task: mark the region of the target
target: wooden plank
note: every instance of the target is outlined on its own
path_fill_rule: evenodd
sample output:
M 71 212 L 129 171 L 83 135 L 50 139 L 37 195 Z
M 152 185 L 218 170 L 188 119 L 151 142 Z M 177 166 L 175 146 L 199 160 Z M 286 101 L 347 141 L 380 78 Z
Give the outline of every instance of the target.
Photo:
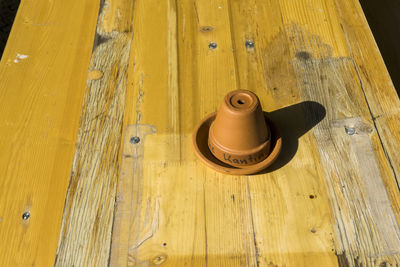
M 340 18 L 340 22 L 343 28 L 351 55 L 354 60 L 361 83 L 373 118 L 392 113 L 399 112 L 400 108 L 400 101 L 397 95 L 380 53 L 361 8 L 359 1 L 353 1 L 335 0 Z
M 131 29 L 133 10 L 133 1 L 105 1 L 101 8 L 96 31 L 96 41 L 90 63 L 87 85 L 77 140 L 77 146 L 71 172 L 71 178 L 65 203 L 64 212 L 55 266 L 94 266 L 107 264 L 109 257 L 111 233 L 118 168 L 125 102 L 128 64 L 133 33 Z
M 365 98 L 375 126 L 377 130 L 379 141 L 383 145 L 383 150 L 394 175 L 382 176 L 383 180 L 387 187 L 389 195 L 393 203 L 399 203 L 400 177 L 400 162 L 397 154 L 400 149 L 400 141 L 396 128 L 397 120 L 400 116 L 399 110 L 400 106 L 400 101 L 397 95 L 394 87 L 380 54 L 362 11 L 360 4 L 356 1 L 351 3 L 337 0 L 337 3 L 342 25 L 347 37 L 347 41 L 350 49 Z M 400 222 L 400 213 L 398 205 L 393 205 L 398 222 Z M 358 16 L 352 16 L 355 12 Z M 353 9 L 352 13 L 348 12 Z
M 248 177 L 249 189 L 256 244 L 258 253 L 257 257 L 259 266 L 337 266 L 337 260 L 333 250 L 333 222 L 324 182 L 318 175 L 314 161 L 317 156 L 315 145 L 309 132 L 311 125 L 307 125 L 307 111 L 310 106 L 317 111 L 323 111 L 323 107 L 316 103 L 302 102 L 297 87 L 290 56 L 289 42 L 285 30 L 286 26 L 282 22 L 283 15 L 279 1 L 236 1 L 232 6 L 232 15 L 236 37 L 237 48 L 235 51 L 242 85 L 258 93 L 265 109 L 271 111 L 270 116 L 279 121 L 279 125 L 284 135 L 284 142 L 282 156 L 270 173 Z M 245 45 L 245 39 L 254 41 L 254 49 Z
M 386 74 L 377 49 L 365 52 L 375 44 L 356 1 L 326 0 L 289 0 L 145 1 L 110 0 L 102 2 L 88 74 L 78 59 L 51 50 L 48 59 L 38 44 L 37 51 L 41 63 L 66 64 L 67 75 L 44 67 L 39 76 L 43 82 L 49 73 L 43 94 L 51 94 L 50 86 L 57 82 L 63 85 L 54 97 L 59 102 L 52 102 L 43 95 L 37 103 L 32 92 L 43 92 L 32 71 L 39 61 L 17 50 L 8 56 L 7 68 L 0 66 L 0 76 L 18 77 L 27 70 L 33 85 L 29 91 L 19 79 L 3 82 L 24 89 L 25 98 L 18 97 L 9 89 L 0 91 L 5 96 L 1 145 L 15 157 L 2 156 L 0 165 L 9 178 L 1 180 L 2 204 L 0 226 L 13 250 L 0 246 L 6 252 L 5 265 L 24 264 L 50 265 L 54 262 L 55 240 L 60 224 L 46 222 L 47 213 L 61 220 L 61 207 L 65 197 L 66 181 L 54 181 L 49 174 L 67 177 L 72 158 L 72 146 L 77 142 L 55 264 L 59 266 L 106 265 L 163 266 L 320 266 L 399 265 L 399 194 L 395 180 L 397 148 L 389 146 L 391 138 L 398 139 L 397 122 L 398 107 Z M 268 171 L 257 175 L 237 177 L 219 174 L 200 164 L 192 150 L 190 133 L 203 116 L 216 110 L 226 92 L 238 88 L 250 89 L 258 94 L 264 108 L 278 123 L 284 137 L 283 152 L 277 163 Z M 59 4 L 47 15 L 61 20 L 69 17 L 57 9 L 81 8 L 75 27 L 90 13 L 93 27 L 82 32 L 67 50 L 89 60 L 90 50 L 88 32 L 94 29 L 94 15 L 84 8 L 98 7 L 93 3 Z M 119 206 L 112 229 L 120 157 L 122 174 L 133 177 L 132 184 L 119 183 L 122 193 L 117 196 L 117 205 L 129 196 L 135 201 L 132 207 Z M 68 36 L 46 24 L 42 34 L 52 47 Z M 40 181 L 24 179 L 24 188 L 15 198 L 11 194 L 20 184 L 20 180 L 11 180 L 15 173 L 40 177 Z M 30 246 L 26 257 L 17 257 L 19 242 Z M 33 217 L 21 224 L 21 214 L 29 205 Z M 45 168 L 28 162 L 33 158 L 47 159 Z M 27 103 L 32 103 L 33 113 L 17 111 Z M 138 136 L 142 139 L 137 147 L 129 142 L 131 136 Z M 50 110 L 55 119 L 47 125 L 44 114 Z M 49 243 L 38 242 L 49 228 Z M 85 50 L 77 50 L 77 41 L 85 42 Z M 345 127 L 354 127 L 355 135 L 346 134 Z M 83 100 L 83 79 L 87 74 L 86 92 Z M 81 116 L 78 137 L 76 138 L 77 116 Z M 72 115 L 67 116 L 67 104 L 74 107 Z M 26 69 L 9 68 L 30 63 Z M 126 226 L 126 213 L 134 220 Z M 378 61 L 376 70 L 367 63 Z M 111 242 L 112 230 L 119 237 Z
M 333 252 L 329 207 L 323 183 L 314 176 L 303 175 L 302 189 L 298 189 L 298 183 L 283 182 L 279 187 L 273 186 L 288 174 L 283 172 L 278 176 L 263 174 L 254 182 L 248 177 L 227 177 L 213 172 L 196 161 L 191 150 L 191 131 L 202 116 L 216 109 L 225 93 L 237 86 L 237 75 L 246 76 L 246 61 L 234 62 L 231 51 L 233 45 L 235 53 L 248 54 L 242 32 L 231 41 L 229 31 L 244 22 L 243 15 L 235 13 L 241 6 L 228 6 L 223 1 L 212 4 L 192 2 L 186 3 L 180 2 L 178 6 L 178 36 L 179 80 L 179 106 L 177 107 L 174 79 L 167 78 L 162 68 L 153 68 L 156 62 L 170 72 L 175 70 L 174 65 L 168 65 L 164 49 L 146 45 L 156 35 L 160 41 L 168 38 L 154 32 L 139 31 L 141 37 L 136 46 L 134 39 L 136 82 L 135 95 L 137 99 L 132 123 L 151 124 L 157 126 L 157 134 L 145 137 L 142 172 L 136 179 L 140 198 L 135 206 L 139 208 L 134 217 L 143 219 L 134 222 L 137 230 L 132 233 L 136 238 L 129 260 L 139 265 L 162 263 L 168 266 L 203 265 L 230 266 L 266 264 L 273 262 L 277 264 L 288 264 L 320 262 L 336 265 L 336 258 Z M 273 100 L 264 95 L 265 89 L 257 86 L 256 90 L 261 93 L 263 103 L 270 103 L 278 107 L 286 102 L 279 103 L 287 94 L 286 90 L 279 90 L 284 95 Z M 153 2 L 149 1 L 140 6 L 141 29 L 150 23 L 143 18 L 150 16 L 148 9 L 153 8 Z M 292 222 L 303 220 L 311 209 L 322 205 L 313 218 L 297 225 Z M 307 166 L 299 159 L 293 163 L 292 175 Z M 155 94 L 165 93 L 158 88 L 165 83 L 169 84 L 165 101 Z M 264 77 L 258 73 L 248 82 L 255 84 L 261 80 L 264 87 Z M 291 204 L 284 213 L 278 212 L 283 202 Z M 305 155 L 316 153 L 303 144 L 302 149 Z M 272 197 L 282 190 L 288 200 Z M 322 194 L 316 201 L 311 200 L 309 195 L 315 192 Z M 209 42 L 217 42 L 217 49 L 211 51 L 208 47 Z M 315 235 L 310 223 L 318 225 L 319 234 Z M 310 160 L 307 170 L 313 172 L 315 168 Z M 297 190 L 298 196 L 291 198 L 291 192 Z M 276 209 L 272 215 L 262 211 Z M 251 233 L 261 238 L 256 243 Z M 250 62 L 260 70 L 264 67 Z M 177 117 L 183 124 L 176 126 Z M 264 194 L 272 196 L 265 201 Z M 266 14 L 261 13 L 260 17 L 266 19 Z M 291 70 L 290 64 L 282 67 Z M 236 70 L 235 64 L 244 72 Z M 276 226 L 271 225 L 271 221 L 276 221 Z M 159 8 L 169 9 L 158 4 Z M 269 9 L 263 6 L 264 13 Z M 293 181 L 299 180 L 293 175 Z M 263 33 L 270 29 L 263 28 Z M 281 236 L 287 230 L 287 235 Z M 157 18 L 164 17 L 158 14 Z
M 388 195 L 382 178 L 391 177 L 390 171 L 375 133 L 371 135 L 356 136 L 355 146 L 351 144 L 340 123 L 354 117 L 371 123 L 371 117 L 361 93 L 358 77 L 351 62 L 350 53 L 334 1 L 298 1 L 294 4 L 283 1 L 192 2 L 170 1 L 161 4 L 155 1 L 135 2 L 132 50 L 128 66 L 134 73 L 128 77 L 123 127 L 128 126 L 140 136 L 142 127 L 156 126 L 156 134 L 147 136 L 140 145 L 143 150 L 134 153 L 134 188 L 133 225 L 123 229 L 116 227 L 120 237 L 127 236 L 125 243 L 113 243 L 113 250 L 126 244 L 112 262 L 142 266 L 163 264 L 169 266 L 202 265 L 291 265 L 298 266 L 347 264 L 397 262 L 397 244 L 396 199 Z M 204 167 L 196 160 L 191 150 L 191 131 L 200 118 L 216 109 L 225 93 L 236 88 L 248 88 L 258 93 L 264 106 L 269 111 L 276 110 L 269 115 L 286 121 L 279 124 L 284 131 L 286 143 L 282 157 L 274 168 L 274 172 L 248 177 L 225 177 Z M 86 250 L 75 250 L 75 264 L 90 261 L 102 265 L 106 259 L 92 259 L 96 254 L 88 248 L 91 254 Z M 97 237 L 106 252 L 109 246 L 109 223 L 104 223 L 104 231 Z M 353 151 L 368 155 L 343 164 L 342 158 L 351 159 Z M 346 188 L 356 187 L 351 191 L 343 191 L 337 177 L 343 177 Z M 84 185 L 86 198 L 94 198 L 97 194 Z M 81 202 L 72 209 L 92 211 L 93 207 L 83 206 Z M 306 132 L 324 118 L 325 111 L 327 119 L 311 133 Z M 86 242 L 87 236 L 77 235 L 75 243 Z M 337 176 L 331 168 L 332 162 L 341 167 Z M 96 224 L 87 216 L 80 216 L 91 227 Z M 363 171 L 364 160 L 369 162 L 370 172 Z M 381 219 L 376 199 L 385 212 Z M 254 47 L 246 46 L 246 39 L 256 43 Z M 208 47 L 210 42 L 217 44 L 216 50 Z M 76 224 L 70 231 L 84 228 Z M 357 182 L 354 187 L 351 177 L 355 177 Z M 319 102 L 302 102 L 300 100 L 315 100 Z M 345 147 L 338 153 L 335 147 Z M 348 206 L 354 201 L 361 204 Z M 369 229 L 375 234 L 370 238 Z
M 312 130 L 319 152 L 322 171 L 328 190 L 335 219 L 336 244 L 336 253 L 343 256 L 349 266 L 360 265 L 399 264 L 400 232 L 397 219 L 399 209 L 398 192 L 394 191 L 394 178 L 391 168 L 383 154 L 383 150 L 370 112 L 369 105 L 365 100 L 362 86 L 351 52 L 351 47 L 346 48 L 337 45 L 337 40 L 347 40 L 346 33 L 339 27 L 340 23 L 339 15 L 336 11 L 334 1 L 313 1 L 312 6 L 306 1 L 298 1 L 296 5 L 288 5 L 283 13 L 292 23 L 287 29 L 288 37 L 291 42 L 291 52 L 299 89 L 303 99 L 317 101 L 327 109 L 327 118 Z M 321 32 L 318 24 L 314 24 L 312 20 L 307 24 L 301 19 L 316 13 L 322 14 L 331 25 L 332 31 Z M 345 131 L 345 127 L 354 127 L 356 132 L 350 139 Z M 295 13 L 302 13 L 297 19 Z
M 400 147 L 400 134 L 398 125 L 397 125 L 400 120 L 400 113 L 394 113 L 396 114 L 382 116 L 374 120 L 377 130 L 379 134 L 379 140 L 382 144 L 384 149 L 385 155 L 389 162 L 390 166 L 394 172 L 396 179 L 383 179 L 388 188 L 392 188 L 389 191 L 390 197 L 395 201 L 400 202 L 399 198 L 399 194 L 400 172 L 400 159 L 399 155 Z M 398 222 L 400 222 L 400 210 L 397 210 L 396 213 Z
M 400 102 L 375 42 L 374 38 L 371 33 L 363 13 L 361 13 L 357 16 L 351 16 L 347 10 L 350 8 L 356 12 L 362 11 L 359 2 L 350 3 L 344 2 L 337 2 L 341 7 L 341 17 L 348 39 L 349 46 L 351 47 L 353 56 L 357 67 L 363 90 L 375 123 L 379 131 L 380 139 L 384 146 L 385 152 L 392 167 L 397 181 L 384 181 L 394 189 L 396 195 L 399 189 L 400 166 L 396 153 L 400 148 L 400 143 L 397 137 L 394 123 L 394 119 L 399 117 Z
M 191 132 L 195 124 L 201 117 L 219 104 L 219 98 L 236 86 L 231 39 L 229 28 L 229 16 L 227 2 L 170 1 L 162 6 L 156 1 L 148 1 L 139 5 L 137 17 L 143 20 L 142 27 L 138 27 L 141 38 L 134 41 L 135 75 L 137 83 L 133 89 L 138 97 L 142 96 L 136 105 L 136 118 L 132 119 L 132 123 L 154 124 L 157 128 L 157 134 L 147 137 L 144 145 L 143 174 L 135 178 L 141 181 L 140 192 L 141 197 L 136 204 L 139 208 L 135 217 L 142 218 L 135 233 L 138 241 L 131 254 L 137 265 L 155 264 L 163 262 L 166 266 L 205 265 L 234 265 L 245 264 L 246 260 L 254 262 L 254 242 L 249 234 L 249 214 L 246 189 L 240 179 L 222 181 L 221 175 L 207 177 L 205 168 L 199 168 L 191 148 Z M 156 18 L 164 20 L 155 24 L 164 29 L 165 35 L 154 32 L 144 31 L 154 18 L 149 10 L 156 10 L 160 12 Z M 220 221 L 221 213 L 234 217 L 231 222 Z M 157 231 L 151 232 L 154 217 L 158 218 Z M 211 51 L 208 46 L 211 41 L 217 43 L 217 48 Z M 232 195 L 236 195 L 238 205 L 232 205 Z M 159 210 L 159 216 L 155 216 L 156 212 L 156 206 Z M 215 91 L 215 85 L 222 90 Z M 197 101 L 205 98 L 209 101 Z M 155 63 L 161 67 L 154 68 Z M 150 42 L 155 46 L 147 46 Z M 150 230 L 151 238 L 147 238 Z
M 300 81 L 303 85 L 301 89 L 307 98 L 322 103 L 327 109 L 327 120 L 317 126 L 313 131 L 320 154 L 322 166 L 335 216 L 336 226 L 336 253 L 345 255 L 350 265 L 362 264 L 367 265 L 384 262 L 395 264 L 399 261 L 400 233 L 390 199 L 382 179 L 383 175 L 391 177 L 390 169 L 384 158 L 379 158 L 379 151 L 375 151 L 371 142 L 377 142 L 376 134 L 370 120 L 362 116 L 362 110 L 366 110 L 365 104 L 361 106 L 348 95 L 356 91 L 355 72 L 351 61 L 343 60 L 328 59 L 319 61 L 310 59 L 306 62 L 300 60 L 295 68 Z M 356 133 L 349 137 L 345 130 L 346 127 L 354 127 Z M 352 88 L 353 92 L 349 93 L 346 88 Z M 375 138 L 369 136 L 372 132 Z M 321 80 L 320 76 L 327 77 Z M 358 84 L 359 94 L 361 92 Z M 324 96 L 321 92 L 325 92 Z
M 152 215 L 150 227 L 145 233 L 142 238 L 138 233 L 140 232 L 141 220 L 140 216 L 137 216 L 140 206 L 134 205 L 142 198 L 142 180 L 137 178 L 143 176 L 143 160 L 145 139 L 147 135 L 156 133 L 156 127 L 149 125 L 143 125 L 138 124 L 126 127 L 122 150 L 121 165 L 118 187 L 118 196 L 116 202 L 115 214 L 114 218 L 112 235 L 111 252 L 109 266 L 133 266 L 136 262 L 136 248 L 148 239 L 152 237 L 159 225 L 159 206 L 158 201 L 155 201 L 154 213 Z M 131 138 L 139 138 L 137 143 L 130 141 L 135 139 Z
M 182 60 L 179 68 L 203 81 L 193 84 L 193 80 L 186 76 L 179 80 L 181 88 L 189 88 L 179 91 L 180 107 L 176 108 L 176 93 L 168 92 L 167 96 L 168 102 L 150 94 L 159 93 L 159 83 L 169 83 L 168 91 L 177 89 L 172 76 L 166 76 L 162 68 L 153 68 L 156 62 L 170 72 L 174 71 L 174 65 L 168 65 L 169 60 L 165 55 L 165 50 L 144 45 L 157 36 L 158 40 L 171 40 L 153 32 L 142 31 L 150 22 L 145 19 L 151 17 L 148 9 L 154 10 L 154 2 L 147 2 L 136 6 L 135 13 L 139 12 L 142 27 L 136 27 L 140 37 L 137 44 L 133 43 L 136 81 L 132 95 L 136 96 L 134 112 L 128 115 L 133 123 L 151 123 L 157 126 L 157 135 L 147 136 L 144 146 L 143 164 L 141 173 L 136 174 L 136 192 L 140 192 L 135 207 L 135 219 L 134 243 L 128 257 L 130 263 L 134 262 L 138 265 L 162 263 L 166 265 L 177 266 L 190 264 L 202 266 L 206 263 L 213 265 L 234 265 L 245 264 L 256 265 L 259 260 L 267 261 L 262 256 L 258 256 L 254 239 L 248 233 L 252 233 L 251 193 L 248 188 L 248 182 L 242 178 L 231 177 L 230 181 L 198 164 L 191 150 L 191 130 L 200 118 L 199 109 L 205 114 L 216 108 L 225 92 L 220 97 L 216 96 L 213 83 L 222 82 L 224 77 L 229 84 L 234 64 L 218 65 L 218 60 L 225 61 L 231 59 L 230 50 L 225 48 L 226 34 L 223 29 L 230 25 L 204 20 L 203 10 L 210 10 L 210 7 L 196 6 L 192 2 L 179 5 L 178 20 L 188 27 L 178 28 L 178 34 L 182 33 L 177 46 L 184 47 L 179 55 L 196 55 L 199 61 L 187 60 L 191 57 L 178 57 Z M 329 257 L 334 264 L 335 257 L 331 250 L 331 239 L 328 234 L 326 254 L 317 252 L 311 257 L 306 253 L 293 253 L 291 261 L 293 263 L 301 257 L 308 263 L 317 258 L 322 262 Z M 200 98 L 208 98 L 208 102 L 196 102 L 201 106 L 193 110 L 193 101 L 182 101 L 182 95 L 193 96 L 200 93 Z M 317 235 L 313 235 L 307 225 L 307 230 L 297 238 L 322 239 Z M 199 39 L 199 44 L 194 46 L 183 38 L 187 36 L 197 36 L 190 40 Z M 297 207 L 291 209 L 293 219 L 305 217 L 302 212 L 296 213 Z M 177 128 L 176 123 L 178 115 L 182 121 L 186 121 L 193 126 L 182 124 L 182 128 Z M 216 42 L 220 50 L 210 51 L 208 45 L 211 41 Z M 229 13 L 223 3 L 213 9 Z M 202 66 L 210 66 L 207 70 L 197 67 L 191 62 L 198 62 Z M 169 10 L 174 5 L 162 6 L 157 5 L 162 11 Z M 304 203 L 313 205 L 307 193 Z M 210 83 L 203 90 L 198 89 L 204 83 Z M 214 30 L 223 32 L 209 37 Z M 287 244 L 293 237 L 288 235 L 285 239 Z M 184 14 L 196 15 L 189 20 Z M 285 262 L 287 257 L 275 255 Z M 180 138 L 174 133 L 181 129 Z M 174 33 L 175 26 L 166 33 Z M 154 118 L 154 110 L 158 110 L 158 116 Z M 155 47 L 164 47 L 160 44 L 154 43 Z M 261 220 L 260 224 L 261 230 L 265 221 Z M 160 13 L 156 18 L 165 19 Z M 198 26 L 197 19 L 204 22 Z M 306 240 L 302 246 L 308 247 Z M 165 121 L 172 125 L 166 127 Z M 163 25 L 156 21 L 154 25 Z M 326 213 L 322 212 L 322 217 L 326 217 Z M 320 199 L 327 205 L 327 200 Z M 287 223 L 286 229 L 292 227 Z M 194 115 L 197 119 L 191 120 Z M 208 70 L 216 68 L 213 72 Z M 276 200 L 271 205 L 280 201 Z
M 384 181 L 388 186 L 390 195 L 393 201 L 397 201 L 400 188 L 400 163 L 396 152 L 400 150 L 400 140 L 395 129 L 397 128 L 395 118 L 400 118 L 400 101 L 386 68 L 374 39 L 358 1 L 348 1 L 336 0 L 337 7 L 339 12 L 343 29 L 347 37 L 347 41 L 357 72 L 366 101 L 374 123 L 378 131 L 379 139 L 383 146 L 387 158 L 394 173 L 394 178 L 389 179 L 383 177 Z M 400 215 L 398 215 L 398 220 L 400 223 Z
M 400 189 L 400 159 L 399 155 L 400 147 L 400 135 L 397 124 L 400 118 L 399 108 L 400 104 L 399 100 L 395 93 L 391 80 L 392 79 L 395 85 L 399 85 L 399 75 L 397 75 L 399 67 L 399 56 L 396 51 L 395 46 L 397 36 L 395 33 L 399 31 L 396 23 L 399 19 L 396 15 L 399 9 L 399 3 L 395 1 L 360 1 L 367 16 L 369 13 L 368 21 L 371 28 L 375 29 L 373 37 L 366 26 L 366 21 L 363 15 L 357 16 L 350 16 L 345 6 L 341 13 L 344 28 L 348 36 L 349 41 L 356 62 L 367 101 L 370 104 L 376 126 L 387 157 L 395 173 L 396 181 L 386 181 L 387 184 L 393 188 L 392 198 L 396 198 L 397 191 L 396 187 Z M 379 109 L 375 107 L 377 101 L 382 96 L 379 94 L 383 94 L 392 101 L 386 104 L 384 101 L 385 106 Z M 381 52 L 384 56 L 385 62 L 392 75 L 390 78 L 387 72 L 375 43 L 374 37 L 377 39 Z M 352 8 L 357 11 L 362 10 L 356 2 Z M 388 15 L 385 19 L 376 20 L 376 18 Z M 381 73 L 378 77 L 372 76 L 378 72 Z M 361 44 L 357 44 L 356 40 L 362 40 Z M 355 27 L 363 23 L 364 27 Z M 399 94 L 400 87 L 396 90 Z M 339 2 L 340 5 L 344 4 Z
M 84 91 L 84 84 L 92 47 L 99 1 L 28 1 L 21 2 L 9 40 L 0 64 L 0 171 L 3 175 L 0 179 L 0 235 L 3 239 L 0 243 L 0 266 L 51 266 L 54 262 L 66 191 L 70 175 L 70 170 Z M 30 211 L 30 218 L 22 221 L 22 213 Z

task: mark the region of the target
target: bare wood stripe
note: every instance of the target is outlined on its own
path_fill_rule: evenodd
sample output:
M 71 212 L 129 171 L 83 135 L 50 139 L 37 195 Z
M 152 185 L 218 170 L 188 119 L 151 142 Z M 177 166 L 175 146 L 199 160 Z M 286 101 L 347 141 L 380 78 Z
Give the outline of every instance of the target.
M 121 160 L 121 168 L 119 177 L 118 192 L 112 235 L 112 243 L 110 259 L 110 266 L 134 266 L 141 263 L 138 258 L 138 248 L 146 241 L 153 236 L 158 226 L 158 210 L 157 201 L 152 201 L 154 204 L 152 219 L 141 221 L 142 217 L 140 211 L 142 207 L 140 205 L 145 203 L 149 206 L 150 201 L 142 200 L 143 180 L 143 161 L 146 135 L 156 133 L 156 127 L 149 125 L 143 125 L 137 124 L 129 126 L 125 130 L 125 135 L 123 145 L 123 152 Z M 129 139 L 133 136 L 140 137 L 140 142 L 136 144 L 132 144 Z M 152 227 L 147 227 L 149 223 Z M 151 207 L 145 207 L 149 210 Z
M 120 146 L 123 127 L 123 119 L 125 103 L 126 85 L 128 63 L 133 33 L 130 30 L 131 16 L 133 9 L 133 1 L 107 1 L 102 5 L 97 28 L 97 43 L 92 54 L 78 136 L 77 143 L 71 174 L 71 178 L 65 205 L 55 266 L 104 266 L 108 263 L 114 205 L 115 191 L 117 179 Z
M 330 47 L 314 36 L 309 35 L 297 27 L 288 29 L 289 38 L 293 38 L 295 45 L 293 49 L 296 56 L 293 65 L 298 81 L 298 87 L 304 99 L 317 101 L 325 106 L 328 117 L 314 128 L 313 132 L 317 145 L 336 223 L 337 253 L 346 255 L 347 262 L 350 266 L 365 265 L 370 266 L 383 263 L 398 264 L 400 260 L 400 230 L 396 222 L 395 216 L 383 182 L 381 173 L 376 160 L 376 152 L 372 148 L 372 142 L 377 141 L 371 137 L 377 134 L 362 95 L 362 90 L 357 78 L 358 77 L 351 58 L 331 58 Z M 346 134 L 345 127 L 354 127 L 355 132 L 353 136 Z M 309 46 L 319 47 L 320 54 L 315 55 L 306 51 L 314 51 Z M 302 35 L 302 39 L 297 38 Z
M 397 196 L 400 191 L 400 157 L 397 155 L 400 150 L 400 136 L 394 123 L 400 118 L 400 101 L 375 41 L 361 7 L 359 1 L 335 0 L 341 23 L 343 30 L 346 35 L 346 40 L 356 67 L 362 87 L 362 89 L 370 111 L 379 134 L 379 138 L 381 141 L 387 157 L 395 176 L 393 181 L 389 180 L 385 182 L 391 186 Z M 399 201 L 399 197 L 394 195 L 390 197 Z M 400 224 L 400 213 L 397 220 Z

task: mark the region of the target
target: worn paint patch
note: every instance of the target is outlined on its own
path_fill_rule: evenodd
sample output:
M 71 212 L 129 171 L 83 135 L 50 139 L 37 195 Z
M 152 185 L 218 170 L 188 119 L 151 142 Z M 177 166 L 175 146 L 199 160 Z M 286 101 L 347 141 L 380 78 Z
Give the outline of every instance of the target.
M 24 54 L 20 54 L 18 53 L 13 61 L 14 63 L 18 63 L 23 60 L 29 57 L 29 56 Z
M 327 111 L 326 118 L 312 130 L 318 148 L 324 176 L 331 203 L 332 210 L 335 218 L 336 246 L 337 255 L 342 255 L 340 262 L 353 266 L 371 266 L 383 262 L 393 264 L 400 263 L 400 232 L 382 177 L 372 142 L 371 136 L 376 134 L 367 106 L 364 100 L 362 90 L 354 64 L 351 58 L 333 58 L 331 49 L 316 36 L 309 35 L 297 26 L 291 28 L 287 31 L 290 39 L 293 40 L 292 52 L 294 56 L 292 65 L 296 76 L 301 97 L 305 100 L 317 101 L 323 105 Z M 348 127 L 353 130 L 345 132 Z M 310 118 L 314 115 L 309 113 Z
M 132 266 L 138 261 L 137 256 L 137 249 L 145 242 L 152 237 L 158 227 L 159 215 L 159 203 L 157 200 L 153 201 L 147 201 L 147 208 L 143 218 L 140 207 L 137 203 L 142 203 L 143 177 L 143 162 L 146 136 L 152 134 L 156 133 L 156 127 L 151 125 L 139 124 L 128 126 L 125 131 L 125 138 L 124 138 L 118 189 L 112 236 L 110 263 L 111 266 Z M 152 214 L 148 212 L 154 210 Z
M 123 119 L 125 107 L 127 69 L 132 39 L 132 34 L 120 33 L 114 34 L 111 39 L 97 46 L 91 57 L 90 69 L 96 69 L 103 73 L 105 83 L 87 79 L 87 86 L 83 106 L 72 169 L 72 173 L 65 203 L 63 218 L 60 234 L 56 261 L 55 266 L 103 265 L 108 261 L 111 237 L 112 222 L 114 207 L 115 191 L 117 183 L 119 160 L 119 154 L 123 128 Z M 81 244 L 77 247 L 70 244 Z

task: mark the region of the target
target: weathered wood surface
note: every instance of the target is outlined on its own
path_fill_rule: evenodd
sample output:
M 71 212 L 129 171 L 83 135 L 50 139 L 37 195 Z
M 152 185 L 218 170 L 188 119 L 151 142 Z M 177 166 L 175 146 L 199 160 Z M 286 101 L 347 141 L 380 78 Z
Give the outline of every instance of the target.
M 54 262 L 67 189 L 69 181 L 83 99 L 85 92 L 85 83 L 93 42 L 99 3 L 91 0 L 73 1 L 40 1 L 24 0 L 21 4 L 9 39 L 0 64 L 0 238 L 0 266 L 51 266 Z M 22 214 L 29 211 L 31 217 L 27 220 L 22 220 Z
M 68 191 L 65 204 L 55 266 L 96 266 L 99 262 L 104 263 L 108 261 L 109 248 L 110 238 L 114 206 L 116 179 L 118 172 L 118 161 L 123 125 L 128 65 L 132 38 L 131 25 L 123 21 L 131 21 L 133 3 L 128 1 L 114 1 L 115 6 L 110 6 L 106 1 L 101 7 L 98 24 L 96 31 L 96 39 L 90 65 L 77 142 Z M 83 252 L 82 247 L 86 248 Z
M 108 264 L 135 266 L 318 266 L 400 266 L 400 199 L 399 188 L 400 162 L 399 101 L 358 2 L 354 0 L 232 0 L 204 1 L 108 0 L 94 1 L 56 3 L 51 10 L 43 0 L 33 8 L 33 2 L 23 3 L 0 67 L 0 82 L 1 168 L 5 174 L 0 180 L 0 233 L 4 237 L 0 247 L 2 265 L 104 266 Z M 195 157 L 191 144 L 191 132 L 203 116 L 216 110 L 225 93 L 238 88 L 250 89 L 258 94 L 264 108 L 278 123 L 284 136 L 283 153 L 269 171 L 258 175 L 237 177 L 218 174 L 202 165 Z M 135 201 L 128 211 L 132 225 L 125 225 L 126 216 L 114 217 L 115 204 L 127 197 Z M 121 194 L 117 195 L 119 173 L 133 176 L 133 184 L 119 184 Z M 134 134 L 143 138 L 137 147 L 126 140 Z M 79 10 L 78 19 L 69 17 L 67 10 Z M 28 209 L 32 217 L 24 222 L 20 215 Z M 30 44 L 28 53 L 17 45 Z M 217 49 L 209 49 L 209 42 L 217 43 Z M 65 46 L 61 51 L 55 49 L 56 45 Z

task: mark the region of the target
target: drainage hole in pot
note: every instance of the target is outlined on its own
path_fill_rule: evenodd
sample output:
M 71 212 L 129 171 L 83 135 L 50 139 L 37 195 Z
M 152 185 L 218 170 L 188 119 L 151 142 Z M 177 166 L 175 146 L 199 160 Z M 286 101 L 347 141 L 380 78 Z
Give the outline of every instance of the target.
M 240 105 L 245 104 L 245 102 L 240 99 L 236 102 Z

